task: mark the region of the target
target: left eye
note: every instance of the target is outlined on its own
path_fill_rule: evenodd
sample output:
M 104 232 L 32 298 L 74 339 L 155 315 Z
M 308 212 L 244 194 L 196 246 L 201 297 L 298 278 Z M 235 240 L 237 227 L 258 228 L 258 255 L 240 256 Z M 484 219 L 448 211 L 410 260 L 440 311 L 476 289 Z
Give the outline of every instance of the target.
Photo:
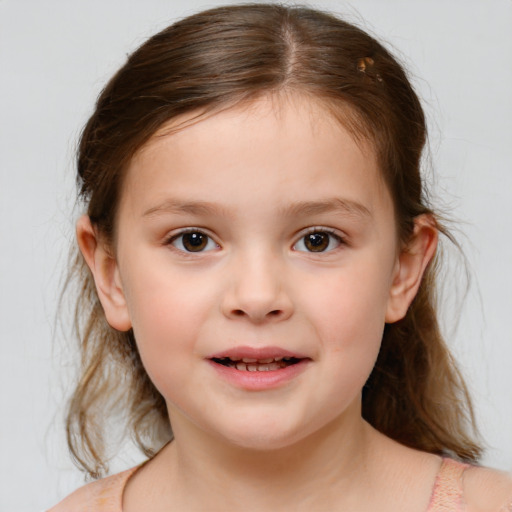
M 217 248 L 219 246 L 207 235 L 199 231 L 191 231 L 177 235 L 171 239 L 170 243 L 176 248 L 185 252 L 203 252 L 212 250 Z
M 324 231 L 315 231 L 309 233 L 304 236 L 294 245 L 293 249 L 295 250 L 307 252 L 327 252 L 337 248 L 341 245 L 342 241 L 341 237 L 332 233 Z

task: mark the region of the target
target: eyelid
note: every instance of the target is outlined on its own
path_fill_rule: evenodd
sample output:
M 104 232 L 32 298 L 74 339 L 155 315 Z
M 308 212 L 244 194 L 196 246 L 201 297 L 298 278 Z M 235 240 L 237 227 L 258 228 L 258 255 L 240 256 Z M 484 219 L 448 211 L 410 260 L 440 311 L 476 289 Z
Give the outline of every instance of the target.
M 203 228 L 195 227 L 188 227 L 175 230 L 171 233 L 165 236 L 164 241 L 164 245 L 171 246 L 179 252 L 187 256 L 201 253 L 210 252 L 221 247 L 213 235 L 209 233 L 207 229 Z M 217 246 L 214 248 L 198 251 L 189 251 L 178 248 L 173 243 L 182 236 L 189 233 L 199 233 L 205 236 Z
M 296 239 L 292 246 L 293 251 L 298 249 L 294 249 L 302 239 L 309 234 L 318 233 L 325 233 L 337 239 L 340 245 L 346 245 L 346 235 L 342 232 L 336 229 L 328 227 L 322 226 L 313 226 L 302 230 L 297 234 Z M 313 254 L 318 254 L 327 253 L 332 251 L 337 248 L 326 251 L 320 251 L 316 253 L 312 251 L 299 251 L 302 252 L 307 252 Z

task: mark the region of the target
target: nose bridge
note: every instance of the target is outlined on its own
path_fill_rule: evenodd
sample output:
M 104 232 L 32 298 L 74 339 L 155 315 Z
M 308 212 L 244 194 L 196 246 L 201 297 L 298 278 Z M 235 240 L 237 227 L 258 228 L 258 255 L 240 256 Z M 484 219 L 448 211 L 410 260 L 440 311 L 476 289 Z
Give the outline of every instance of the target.
M 276 251 L 262 247 L 245 247 L 233 256 L 234 260 L 230 266 L 229 283 L 224 302 L 224 314 L 233 317 L 245 317 L 250 320 L 257 323 L 271 320 L 284 319 L 290 316 L 292 308 L 291 300 L 287 293 L 285 269 L 282 258 Z

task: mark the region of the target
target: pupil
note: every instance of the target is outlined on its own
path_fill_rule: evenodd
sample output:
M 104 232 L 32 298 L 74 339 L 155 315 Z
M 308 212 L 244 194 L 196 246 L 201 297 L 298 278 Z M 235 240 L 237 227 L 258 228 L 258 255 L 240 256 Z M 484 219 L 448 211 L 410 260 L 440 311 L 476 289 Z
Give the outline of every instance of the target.
M 327 247 L 329 242 L 328 236 L 324 233 L 313 233 L 306 236 L 305 244 L 308 249 L 313 252 L 320 252 L 324 251 Z
M 207 237 L 201 233 L 195 232 L 193 233 L 188 233 L 183 236 L 183 245 L 188 251 L 195 252 L 202 250 L 206 246 L 207 242 Z

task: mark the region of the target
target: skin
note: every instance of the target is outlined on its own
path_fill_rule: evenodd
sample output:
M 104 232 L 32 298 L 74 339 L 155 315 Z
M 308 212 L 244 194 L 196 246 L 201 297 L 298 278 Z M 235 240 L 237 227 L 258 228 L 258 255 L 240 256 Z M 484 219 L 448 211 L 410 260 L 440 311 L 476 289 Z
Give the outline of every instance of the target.
M 319 105 L 298 95 L 274 101 L 268 98 L 218 113 L 168 135 L 168 125 L 152 138 L 133 159 L 127 172 L 118 213 L 114 248 L 104 242 L 85 216 L 76 227 L 80 246 L 93 273 L 109 324 L 120 331 L 133 328 L 145 368 L 167 403 L 175 440 L 131 478 L 124 494 L 124 510 L 203 510 L 218 506 L 218 510 L 313 510 L 317 509 L 386 510 L 426 510 L 440 458 L 405 448 L 379 434 L 361 418 L 361 391 L 378 355 L 384 324 L 402 319 L 417 291 L 424 271 L 435 251 L 438 236 L 433 220 L 427 216 L 417 217 L 413 236 L 406 246 L 398 241 L 392 200 L 383 182 L 371 144 L 358 142 Z M 272 346 L 303 355 L 308 362 L 297 376 L 276 387 L 254 392 L 221 377 L 209 360 L 210 355 L 242 345 L 252 347 Z M 183 228 L 209 236 L 203 251 L 189 253 L 183 243 Z M 326 251 L 310 252 L 304 236 L 313 231 L 329 241 Z

